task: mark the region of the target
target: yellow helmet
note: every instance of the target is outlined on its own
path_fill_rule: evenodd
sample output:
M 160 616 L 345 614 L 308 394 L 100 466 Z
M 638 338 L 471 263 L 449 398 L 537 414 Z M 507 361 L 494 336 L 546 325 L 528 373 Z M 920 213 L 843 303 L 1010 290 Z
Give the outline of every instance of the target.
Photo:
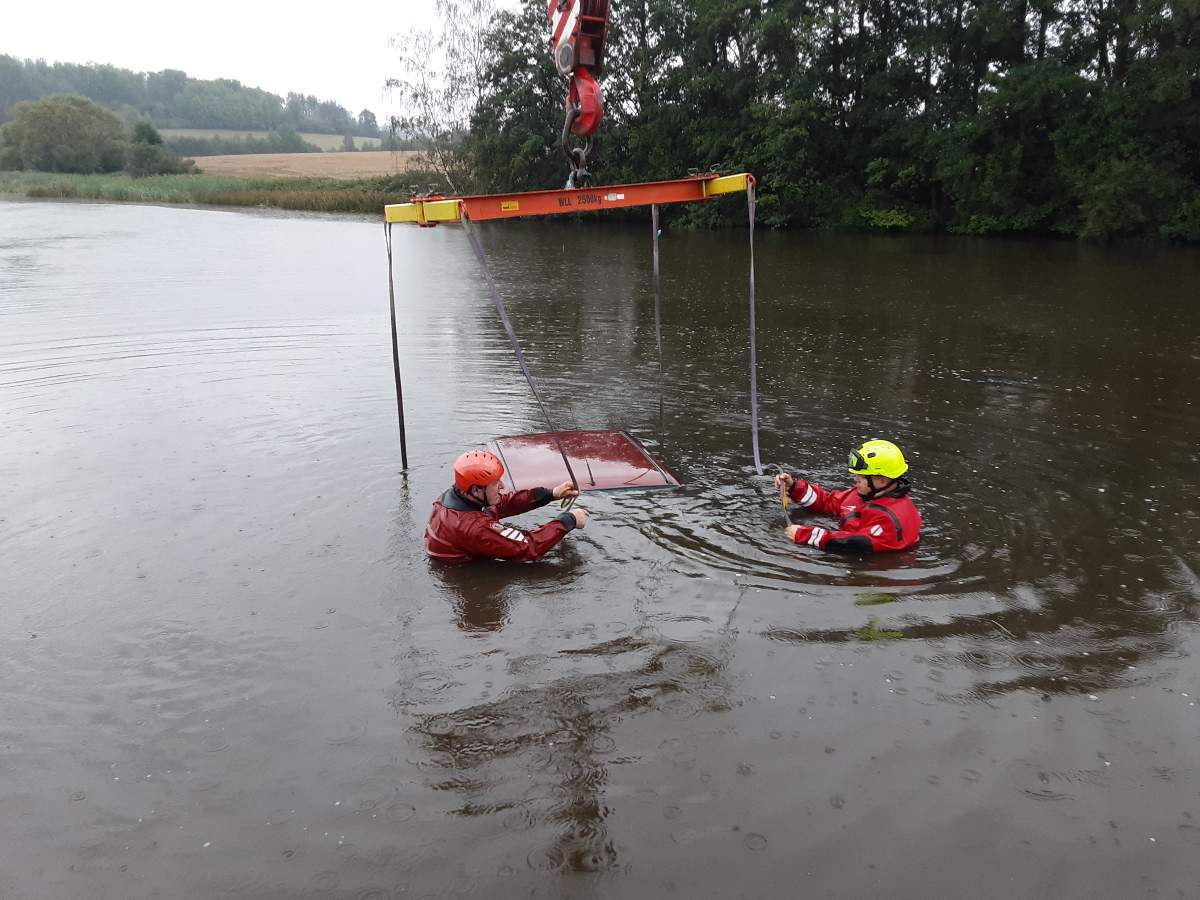
M 899 447 L 890 441 L 880 440 L 869 440 L 849 455 L 849 473 L 859 475 L 879 475 L 893 479 L 898 478 L 907 472 L 908 466 Z

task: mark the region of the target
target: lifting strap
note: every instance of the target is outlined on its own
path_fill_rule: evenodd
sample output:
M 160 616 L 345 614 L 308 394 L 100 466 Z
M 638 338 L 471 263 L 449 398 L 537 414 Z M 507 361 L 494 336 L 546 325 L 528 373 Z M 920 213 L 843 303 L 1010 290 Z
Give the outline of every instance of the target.
M 653 274 L 655 297 L 655 327 L 656 345 L 658 357 L 660 382 L 663 375 L 663 354 L 661 324 L 661 299 L 660 276 L 659 237 L 659 221 L 657 204 L 651 204 L 652 222 L 653 260 Z
M 551 418 L 527 363 L 522 349 L 507 313 L 506 304 L 497 289 L 482 248 L 466 210 L 462 209 L 461 221 L 486 280 L 490 297 L 497 311 L 503 326 L 509 338 L 523 374 L 540 408 L 549 431 L 555 434 L 555 440 L 574 489 L 579 490 L 578 482 L 560 440 L 557 436 L 558 431 Z
M 393 279 L 393 258 L 391 228 L 391 223 L 385 223 L 384 227 L 388 264 L 389 303 L 395 384 L 396 389 L 402 461 L 402 468 L 406 471 L 408 467 L 401 379 L 399 364 L 394 286 Z
M 747 195 L 750 235 L 749 278 L 750 391 L 752 446 L 756 474 L 763 475 L 763 470 L 760 457 L 758 426 L 757 360 L 756 341 L 756 302 L 755 279 L 754 244 L 755 214 L 755 185 L 752 177 L 747 183 Z
M 658 438 L 662 447 L 666 446 L 664 423 L 664 365 L 661 326 L 661 295 L 659 253 L 659 220 L 657 204 L 651 204 L 651 212 L 653 259 L 653 275 L 655 298 L 655 331 L 658 360 Z

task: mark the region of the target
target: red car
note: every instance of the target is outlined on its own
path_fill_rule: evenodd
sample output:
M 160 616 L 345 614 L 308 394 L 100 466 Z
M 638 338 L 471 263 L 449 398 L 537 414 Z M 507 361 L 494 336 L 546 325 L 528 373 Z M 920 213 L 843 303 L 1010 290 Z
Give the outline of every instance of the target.
M 623 431 L 569 431 L 500 437 L 492 441 L 492 449 L 505 465 L 505 481 L 512 490 L 555 485 L 572 480 L 562 459 L 564 451 L 568 458 L 580 491 L 679 486 L 680 482 L 672 473 L 655 460 L 638 440 Z

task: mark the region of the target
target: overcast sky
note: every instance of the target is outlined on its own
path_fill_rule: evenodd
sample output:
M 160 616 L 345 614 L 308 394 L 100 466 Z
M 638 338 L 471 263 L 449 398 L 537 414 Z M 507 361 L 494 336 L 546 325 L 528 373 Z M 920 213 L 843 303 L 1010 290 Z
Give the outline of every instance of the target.
M 182 70 L 194 78 L 229 78 L 285 96 L 289 90 L 339 102 L 355 116 L 363 107 L 383 116 L 390 109 L 381 89 L 385 79 L 396 71 L 388 44 L 392 35 L 435 24 L 434 0 L 356 0 L 334 4 L 266 3 L 249 0 L 214 0 L 192 5 L 164 5 L 163 0 L 123 0 L 118 4 L 69 0 L 13 1 L 0 17 L 0 53 L 16 57 L 75 63 L 98 62 L 138 71 Z M 506 0 L 500 5 L 513 7 L 519 0 Z

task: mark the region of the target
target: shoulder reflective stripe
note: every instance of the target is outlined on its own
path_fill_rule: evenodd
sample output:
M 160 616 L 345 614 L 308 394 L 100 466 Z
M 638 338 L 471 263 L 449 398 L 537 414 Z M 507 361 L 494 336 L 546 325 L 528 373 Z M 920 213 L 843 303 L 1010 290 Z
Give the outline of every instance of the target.
M 807 486 L 807 489 L 801 501 L 801 505 L 806 507 L 811 505 L 817 500 L 817 495 L 815 491 L 811 486 Z
M 897 516 L 891 509 L 876 503 L 867 503 L 866 506 L 879 510 L 887 514 L 891 519 L 895 527 L 898 541 L 903 541 L 903 532 L 901 524 Z
M 820 548 L 820 541 L 824 538 L 827 533 L 825 529 L 820 527 L 814 527 L 807 542 L 807 543 L 816 548 Z

